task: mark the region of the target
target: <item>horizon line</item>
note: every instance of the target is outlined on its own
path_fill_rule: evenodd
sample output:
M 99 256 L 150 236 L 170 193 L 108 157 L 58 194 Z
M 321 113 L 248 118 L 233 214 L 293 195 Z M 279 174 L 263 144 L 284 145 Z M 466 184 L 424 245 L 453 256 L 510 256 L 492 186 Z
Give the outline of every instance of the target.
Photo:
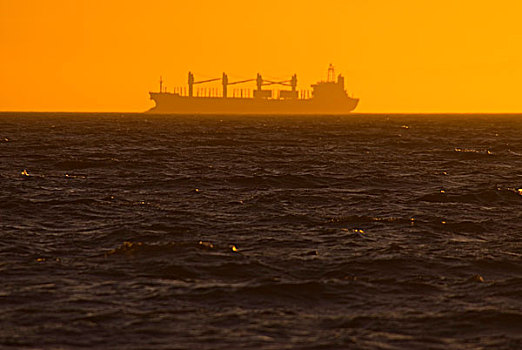
M 208 116 L 217 115 L 221 116 L 225 115 L 230 116 L 241 116 L 258 115 L 256 114 L 246 114 L 236 113 L 232 114 L 228 113 L 169 113 L 165 114 L 159 113 L 146 113 L 149 111 L 116 111 L 112 110 L 84 111 L 54 110 L 0 110 L 0 114 L 7 114 L 11 113 L 20 114 L 27 114 L 31 113 L 40 114 L 48 114 L 52 113 L 63 114 L 128 114 L 161 115 L 166 116 L 170 115 L 175 116 L 187 115 Z M 457 112 L 453 111 L 435 112 L 426 111 L 412 112 L 411 111 L 405 112 L 398 111 L 382 112 L 383 111 L 375 112 L 370 111 L 366 112 L 351 112 L 344 114 L 316 114 L 319 115 L 344 116 L 357 115 L 522 115 L 522 111 L 516 112 L 504 112 L 500 111 L 496 112 L 479 112 L 473 111 Z M 258 114 L 261 116 L 314 116 L 314 114 L 279 114 Z

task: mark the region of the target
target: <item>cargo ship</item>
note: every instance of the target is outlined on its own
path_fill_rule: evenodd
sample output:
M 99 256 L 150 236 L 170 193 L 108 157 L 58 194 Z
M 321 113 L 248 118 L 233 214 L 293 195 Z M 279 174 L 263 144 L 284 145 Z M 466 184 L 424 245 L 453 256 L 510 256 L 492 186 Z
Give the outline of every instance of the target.
M 334 67 L 330 65 L 326 81 L 321 81 L 311 85 L 312 90 L 297 90 L 297 77 L 294 73 L 290 80 L 278 81 L 266 80 L 258 73 L 256 78 L 237 81 L 230 81 L 225 73 L 219 78 L 196 81 L 193 73 L 188 72 L 188 87 L 176 88 L 170 91 L 163 85 L 163 81 L 160 77 L 159 92 L 150 92 L 150 98 L 155 102 L 155 106 L 147 113 L 164 114 L 346 114 L 352 111 L 357 107 L 359 99 L 348 96 L 345 87 L 345 78 L 341 75 L 336 76 Z M 231 87 L 250 82 L 256 82 L 256 89 L 231 89 Z M 221 81 L 221 88 L 199 88 L 202 84 Z M 265 88 L 273 85 L 287 87 L 282 90 L 274 90 Z

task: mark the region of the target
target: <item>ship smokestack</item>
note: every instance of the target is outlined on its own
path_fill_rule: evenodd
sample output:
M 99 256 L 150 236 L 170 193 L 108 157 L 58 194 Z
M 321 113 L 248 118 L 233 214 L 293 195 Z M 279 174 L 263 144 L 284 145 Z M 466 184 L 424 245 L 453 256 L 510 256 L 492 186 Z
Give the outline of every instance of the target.
M 345 82 L 345 78 L 340 74 L 339 73 L 337 81 L 338 85 L 342 87 L 344 90 Z

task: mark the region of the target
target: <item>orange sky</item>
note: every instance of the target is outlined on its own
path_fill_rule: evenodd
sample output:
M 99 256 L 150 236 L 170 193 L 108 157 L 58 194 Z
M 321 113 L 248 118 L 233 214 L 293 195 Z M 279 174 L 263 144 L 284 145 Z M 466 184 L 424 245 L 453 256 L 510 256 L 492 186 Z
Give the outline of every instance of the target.
M 197 78 L 220 77 L 224 70 L 231 80 L 254 77 L 258 71 L 265 77 L 286 79 L 297 72 L 300 89 L 325 77 L 328 64 L 332 63 L 346 76 L 348 92 L 362 99 L 357 112 L 522 112 L 522 99 L 519 95 L 519 87 L 522 83 L 522 0 L 344 0 L 184 1 L 151 0 L 147 1 L 116 0 L 0 0 L 0 111 L 144 111 L 154 105 L 148 98 L 148 91 L 157 90 L 159 76 L 163 75 L 167 87 L 185 86 L 187 70 L 193 71 Z

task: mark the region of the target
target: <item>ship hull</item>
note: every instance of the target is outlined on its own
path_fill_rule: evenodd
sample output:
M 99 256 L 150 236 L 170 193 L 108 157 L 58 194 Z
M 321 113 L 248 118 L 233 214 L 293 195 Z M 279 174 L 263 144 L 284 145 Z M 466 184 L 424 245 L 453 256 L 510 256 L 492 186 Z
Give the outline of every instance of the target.
M 335 100 L 324 101 L 312 99 L 279 100 L 248 98 L 197 97 L 190 97 L 169 93 L 156 93 L 150 92 L 151 99 L 155 101 L 156 106 L 149 110 L 148 113 L 161 114 L 269 114 L 346 114 L 352 111 L 357 107 L 359 100 L 348 97 Z

